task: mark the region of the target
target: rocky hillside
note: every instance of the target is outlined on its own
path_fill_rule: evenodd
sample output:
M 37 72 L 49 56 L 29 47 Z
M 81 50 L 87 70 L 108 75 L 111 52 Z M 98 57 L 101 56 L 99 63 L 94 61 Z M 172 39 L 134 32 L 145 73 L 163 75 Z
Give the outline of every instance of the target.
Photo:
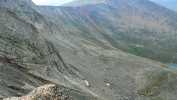
M 55 22 L 62 23 L 66 30 L 70 33 L 74 33 L 84 35 L 93 40 L 97 40 L 107 45 L 111 45 L 114 47 L 126 52 L 140 56 L 163 62 L 177 61 L 176 48 L 177 47 L 175 43 L 176 39 L 177 22 L 176 17 L 177 19 L 177 13 L 156 4 L 150 1 L 146 0 L 131 0 L 133 1 L 127 0 L 104 0 L 104 3 L 100 2 L 92 2 L 93 4 L 88 3 L 88 5 L 80 3 L 76 0 L 74 4 L 77 2 L 81 6 L 74 7 L 76 6 L 60 7 L 48 7 L 40 6 L 40 8 L 47 17 L 51 19 Z M 87 2 L 87 0 L 84 1 Z
M 139 21 L 139 15 L 140 11 L 146 11 L 155 16 L 154 13 L 150 13 L 151 9 L 148 9 L 147 3 L 153 4 L 152 8 L 157 6 L 151 2 L 135 0 L 133 1 L 133 5 L 126 0 L 118 1 L 112 0 L 101 3 L 94 2 L 94 4 L 75 7 L 59 7 L 37 6 L 29 0 L 1 0 L 0 3 L 0 42 L 0 92 L 0 98 L 4 98 L 6 100 L 21 100 L 30 98 L 39 99 L 44 99 L 48 98 L 56 100 L 60 99 L 73 100 L 146 100 L 176 100 L 177 86 L 177 73 L 176 69 L 171 68 L 159 62 L 129 54 L 122 52 L 123 50 L 126 51 L 129 46 L 128 36 L 136 39 L 140 34 L 136 27 L 142 28 L 144 24 L 149 28 L 157 28 L 157 32 L 165 30 L 172 32 L 171 35 L 176 28 L 172 25 L 164 23 L 164 27 L 158 26 L 160 22 L 166 18 L 165 16 L 156 23 L 155 19 L 152 20 L 153 24 L 148 25 L 150 17 L 141 18 L 144 21 Z M 165 10 L 164 13 L 174 13 L 168 20 L 169 24 L 173 20 L 175 26 L 175 13 L 162 7 L 161 10 Z M 135 32 L 129 30 L 125 36 L 118 32 L 127 30 L 130 27 L 134 27 L 138 35 L 128 32 Z M 152 36 L 148 35 L 146 42 L 152 40 L 160 39 L 155 36 L 161 36 L 157 34 Z M 134 8 L 139 4 L 138 8 L 131 15 L 130 3 Z M 130 42 L 134 45 L 141 47 L 145 47 L 144 44 L 140 45 L 139 42 Z M 162 36 L 162 41 L 166 41 L 163 37 L 168 34 L 163 33 Z M 141 39 L 145 39 L 146 35 L 142 35 Z M 137 24 L 129 23 L 134 20 Z M 128 8 L 130 11 L 126 13 Z M 113 32 L 112 28 L 115 28 Z M 119 46 L 121 47 L 119 51 Z
M 20 14 L 26 14 L 28 12 L 23 12 L 17 13 L 10 9 L 15 9 L 15 7 L 13 8 L 7 8 L 10 6 L 4 6 L 4 2 L 3 4 L 2 2 L 3 6 L 0 7 L 0 15 L 1 13 L 0 20 L 0 31 L 1 29 L 0 38 L 0 47 L 1 45 L 0 52 L 0 60 L 1 58 L 0 65 L 0 96 L 4 97 L 17 96 L 21 96 L 27 93 L 33 89 L 34 88 L 44 84 L 51 83 L 57 83 L 63 86 L 67 87 L 71 87 L 75 84 L 67 81 L 71 81 L 75 80 L 80 81 L 84 83 L 84 77 L 81 75 L 76 76 L 77 71 L 65 63 L 59 53 L 59 52 L 54 46 L 51 42 L 47 41 L 39 34 L 39 29 L 35 28 L 35 23 L 31 23 L 33 22 L 24 18 L 29 18 L 34 16 L 28 16 L 28 17 L 17 15 Z M 19 6 L 22 3 L 18 2 L 13 2 L 14 4 Z M 5 3 L 9 4 L 12 2 L 6 2 Z M 23 2 L 28 4 L 28 1 Z M 29 3 L 33 4 L 30 0 Z

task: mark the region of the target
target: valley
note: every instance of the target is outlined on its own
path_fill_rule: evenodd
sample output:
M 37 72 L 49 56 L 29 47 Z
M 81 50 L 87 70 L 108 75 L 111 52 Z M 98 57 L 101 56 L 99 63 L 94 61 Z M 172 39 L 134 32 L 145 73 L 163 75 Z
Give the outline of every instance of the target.
M 73 33 L 78 34 L 85 35 L 89 38 L 102 42 L 102 44 L 110 45 L 125 52 L 148 58 L 159 61 L 165 63 L 172 61 L 176 62 L 176 46 L 174 42 L 176 41 L 176 34 L 177 27 L 176 23 L 177 13 L 155 4 L 151 2 L 146 0 L 140 1 L 132 1 L 130 4 L 128 1 L 114 0 L 109 1 L 104 1 L 108 3 L 103 3 L 97 2 L 98 4 L 85 5 L 81 6 L 71 7 L 73 6 L 55 7 L 50 7 L 40 6 L 41 11 L 47 16 L 51 19 L 53 19 L 53 22 L 59 21 L 67 31 Z M 68 27 L 72 27 L 69 30 Z M 166 15 L 171 15 L 170 17 Z M 151 6 L 151 9 L 148 7 Z

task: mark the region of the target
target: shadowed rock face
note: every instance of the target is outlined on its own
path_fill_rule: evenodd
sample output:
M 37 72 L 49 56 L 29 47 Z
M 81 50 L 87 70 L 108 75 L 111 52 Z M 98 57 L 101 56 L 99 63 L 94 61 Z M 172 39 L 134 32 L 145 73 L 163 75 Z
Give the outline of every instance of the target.
M 2 77 L 11 77 L 9 76 L 8 75 L 8 69 L 10 72 L 9 71 L 9 75 L 15 76 L 15 72 L 17 74 L 19 74 L 16 76 L 17 78 L 21 77 L 20 75 L 25 75 L 17 71 L 13 71 L 13 70 L 16 65 L 16 70 L 18 70 L 18 66 L 21 66 L 21 68 L 26 70 L 26 72 L 29 70 L 33 70 L 38 68 L 34 68 L 35 64 L 39 63 L 42 64 L 48 63 L 44 61 L 44 56 L 53 52 L 54 51 L 48 51 L 51 49 L 45 44 L 47 44 L 43 38 L 41 38 L 37 32 L 37 29 L 31 24 L 30 24 L 24 20 L 19 18 L 17 15 L 8 9 L 1 7 L 0 9 L 1 16 L 1 20 L 0 24 L 1 24 L 0 30 L 1 30 L 0 36 L 1 40 L 0 44 L 1 46 L 0 50 L 1 66 L 1 74 L 2 72 L 1 78 L 4 79 L 6 79 Z M 7 83 L 13 84 L 13 82 L 9 82 Z M 38 48 L 44 48 L 40 50 Z M 11 70 L 10 70 L 11 66 L 13 66 Z M 21 82 L 21 83 L 25 85 L 25 83 Z M 24 79 L 26 78 L 22 78 L 22 80 Z M 8 79 L 5 81 L 9 81 Z M 24 70 L 20 71 L 23 72 L 23 71 Z M 5 68 L 2 67 L 4 66 Z
M 60 83 L 66 86 L 68 86 L 70 83 L 68 85 L 61 82 L 65 82 L 69 80 L 71 81 L 72 75 L 74 76 L 75 74 L 75 69 L 71 68 L 67 65 L 65 63 L 60 55 L 58 50 L 54 47 L 52 43 L 48 42 L 38 33 L 38 29 L 32 24 L 20 17 L 15 13 L 11 10 L 2 6 L 0 8 L 0 47 L 1 45 L 0 52 L 0 60 L 1 58 L 0 65 L 0 86 L 0 90 L 1 96 L 5 97 L 14 96 L 21 96 L 27 93 L 36 87 L 53 81 L 53 83 L 57 83 L 61 81 Z M 79 76 L 78 80 L 83 80 Z M 77 77 L 75 76 L 74 80 L 77 80 Z M 5 2 L 8 3 L 10 2 Z M 53 77 L 54 79 L 51 78 Z
M 124 53 L 115 47 L 117 43 L 123 43 L 126 47 L 129 39 L 133 34 L 127 34 L 126 38 L 124 42 L 118 41 L 124 38 L 117 31 L 126 30 L 127 23 L 130 27 L 148 25 L 147 19 L 152 17 L 145 15 L 141 16 L 141 20 L 147 20 L 139 22 L 138 21 L 139 12 L 144 11 L 149 12 L 156 8 L 156 5 L 145 0 L 135 0 L 132 5 L 132 0 L 112 0 L 101 3 L 94 2 L 94 5 L 88 5 L 76 7 L 38 7 L 29 0 L 1 0 L 0 3 L 0 79 L 0 97 L 12 99 L 26 99 L 30 98 L 39 99 L 44 99 L 48 98 L 52 99 L 85 100 L 122 100 L 126 99 L 135 100 L 160 100 L 176 99 L 177 87 L 177 74 L 176 70 L 168 67 L 161 63 L 129 54 Z M 159 15 L 173 12 L 160 7 L 160 11 L 164 11 L 163 13 L 159 13 Z M 153 17 L 153 21 L 149 21 L 155 23 L 155 27 L 159 29 L 164 29 L 157 25 L 155 18 L 157 17 Z M 155 40 L 159 38 L 148 35 L 147 41 L 153 39 Z M 139 24 L 128 24 L 133 20 Z M 170 18 L 175 19 L 176 14 L 174 13 Z M 147 5 L 153 5 L 152 9 Z M 135 28 L 134 32 L 139 32 Z M 130 12 L 135 9 L 134 13 Z M 139 6 L 133 10 L 132 8 Z M 135 44 L 139 47 L 143 46 Z M 135 36 L 141 35 L 139 33 Z M 127 10 L 131 10 L 128 13 Z M 149 26 L 151 29 L 153 26 Z M 167 30 L 169 27 L 165 27 Z
M 24 20 L 19 18 L 16 14 L 12 12 L 5 8 L 1 8 L 1 17 L 2 21 L 0 22 L 1 26 L 0 31 L 1 29 L 1 33 L 0 35 L 1 41 L 0 46 L 1 44 L 0 52 L 1 50 L 0 56 L 2 59 L 6 59 L 10 61 L 11 62 L 15 63 L 24 67 L 31 70 L 40 68 L 41 67 L 45 68 L 45 66 L 52 66 L 57 68 L 59 72 L 60 68 L 58 67 L 61 67 L 61 69 L 67 67 L 62 60 L 58 51 L 53 46 L 50 42 L 46 42 L 44 38 L 38 34 L 38 31 L 36 27 L 32 24 L 31 24 Z M 70 73 L 68 72 L 63 72 L 62 70 L 62 73 Z

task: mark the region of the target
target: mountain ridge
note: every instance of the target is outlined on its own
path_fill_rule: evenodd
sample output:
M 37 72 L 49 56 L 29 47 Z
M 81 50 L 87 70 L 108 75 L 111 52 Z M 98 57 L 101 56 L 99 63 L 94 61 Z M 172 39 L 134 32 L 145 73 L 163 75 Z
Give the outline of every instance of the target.
M 176 0 L 150 0 L 158 4 L 166 7 L 172 10 L 177 11 L 177 4 Z
M 73 1 L 72 1 L 68 3 L 61 5 L 62 6 L 74 6 L 77 7 L 75 6 L 87 5 L 92 4 L 105 3 L 105 0 L 83 0 L 85 1 L 81 0 L 75 0 Z

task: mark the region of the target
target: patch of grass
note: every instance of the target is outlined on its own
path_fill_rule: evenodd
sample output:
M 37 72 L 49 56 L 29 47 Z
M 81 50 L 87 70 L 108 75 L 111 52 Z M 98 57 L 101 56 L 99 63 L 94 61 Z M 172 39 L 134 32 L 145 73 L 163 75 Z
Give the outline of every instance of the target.
M 165 100 L 159 97 L 152 99 L 155 100 Z
M 73 54 L 78 54 L 78 51 L 77 50 L 73 50 Z
M 139 90 L 138 89 L 138 94 L 144 96 L 149 96 L 154 97 L 161 93 L 163 89 L 163 91 L 173 90 L 175 91 L 177 87 L 176 82 L 177 84 L 177 75 L 171 72 L 167 71 L 162 71 L 164 72 L 161 72 L 155 75 L 150 75 L 148 78 L 148 80 L 149 84 L 145 86 L 145 87 Z M 152 99 L 155 100 L 164 100 L 160 98 L 156 98 L 158 99 Z
M 81 50 L 84 54 L 88 54 L 87 49 L 86 51 L 83 47 Z
M 147 86 L 142 89 L 138 90 L 138 94 L 145 96 L 155 96 L 159 94 L 159 91 L 156 89 L 151 85 L 150 85 L 148 86 Z
M 138 47 L 131 45 L 129 48 L 129 52 L 136 55 L 144 57 L 148 57 L 150 55 L 154 53 L 150 50 L 146 48 Z
M 104 38 L 108 40 L 111 44 L 112 46 L 119 49 L 118 44 L 117 40 L 116 42 L 115 39 L 105 33 L 100 31 L 100 32 Z
M 48 66 L 46 72 L 48 77 L 49 76 L 51 75 L 49 74 L 51 70 Z
M 34 56 L 32 56 L 32 61 L 35 61 L 37 58 Z
M 105 63 L 108 63 L 109 59 L 108 57 L 104 55 L 100 55 L 99 58 L 101 60 Z
M 138 94 L 145 96 L 158 96 L 156 95 L 160 94 L 160 90 L 157 88 L 164 84 L 165 80 L 166 82 L 168 78 L 168 73 L 169 72 L 165 71 L 158 74 L 158 75 L 153 77 L 153 80 L 151 75 L 151 77 L 149 77 L 149 80 L 151 83 L 143 88 L 143 89 L 138 90 Z
M 33 54 L 30 61 L 33 63 L 37 63 L 37 57 L 34 55 Z
M 100 41 L 94 37 L 92 36 L 88 36 L 85 34 L 83 34 L 79 33 L 79 35 L 85 39 L 94 43 L 97 45 L 98 45 L 103 48 L 105 49 L 109 49 L 111 48 L 104 43 Z
M 151 85 L 154 86 L 158 86 L 162 85 L 166 82 L 168 82 L 168 76 L 169 72 L 165 71 L 160 73 L 154 78 L 154 83 L 153 81 Z

